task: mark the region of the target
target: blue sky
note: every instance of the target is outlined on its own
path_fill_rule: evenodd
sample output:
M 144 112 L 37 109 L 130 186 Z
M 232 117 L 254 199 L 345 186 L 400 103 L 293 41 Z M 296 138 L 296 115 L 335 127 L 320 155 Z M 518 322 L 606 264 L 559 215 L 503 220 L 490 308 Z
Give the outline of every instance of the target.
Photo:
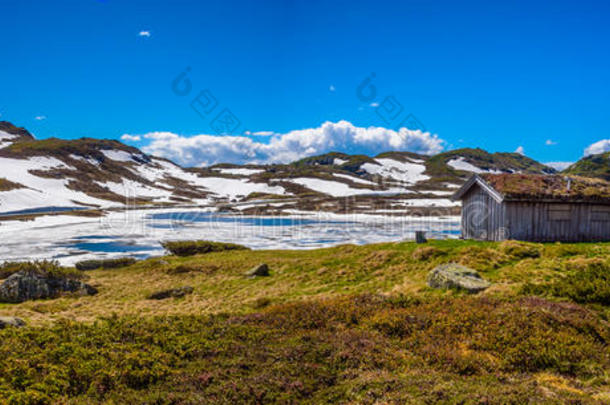
M 324 122 L 348 121 L 354 128 L 381 127 L 397 131 L 403 119 L 412 114 L 411 122 L 443 140 L 444 149 L 478 146 L 491 151 L 513 151 L 521 145 L 527 155 L 542 161 L 574 161 L 581 157 L 586 146 L 610 138 L 610 3 L 603 1 L 310 1 L 158 1 L 90 0 L 55 1 L 1 0 L 0 9 L 4 17 L 0 29 L 0 41 L 3 57 L 0 66 L 0 118 L 30 129 L 38 137 L 77 138 L 83 136 L 120 139 L 123 134 L 132 134 L 131 144 L 141 147 L 175 135 L 173 145 L 188 144 L 189 152 L 200 146 L 198 158 L 208 153 L 224 154 L 244 144 L 241 138 L 221 143 L 225 146 L 212 148 L 207 141 L 220 142 L 209 137 L 185 142 L 193 135 L 215 135 L 219 132 L 241 135 L 264 131 L 308 137 L 308 132 L 294 134 L 293 130 L 316 129 L 319 136 Z M 370 152 L 369 143 L 340 143 L 327 139 L 320 149 L 303 147 L 303 153 L 334 146 L 347 152 Z M 191 89 L 187 95 L 176 95 L 171 82 L 187 68 Z M 358 86 L 374 73 L 375 98 L 358 96 Z M 229 111 L 234 120 L 220 127 L 212 122 L 218 114 Z M 205 96 L 198 98 L 200 111 L 216 106 L 210 113 L 198 114 L 189 104 L 205 90 Z M 250 136 L 257 148 L 270 142 L 271 136 Z M 157 144 L 156 152 L 185 156 L 184 150 L 168 151 Z M 402 112 L 396 118 L 388 119 L 389 105 Z M 396 144 L 403 149 L 420 143 L 412 140 Z M 157 132 L 166 135 L 145 138 L 140 135 Z M 393 145 L 386 134 L 380 145 Z M 387 107 L 382 115 L 377 103 Z M 205 107 L 201 100 L 213 100 Z

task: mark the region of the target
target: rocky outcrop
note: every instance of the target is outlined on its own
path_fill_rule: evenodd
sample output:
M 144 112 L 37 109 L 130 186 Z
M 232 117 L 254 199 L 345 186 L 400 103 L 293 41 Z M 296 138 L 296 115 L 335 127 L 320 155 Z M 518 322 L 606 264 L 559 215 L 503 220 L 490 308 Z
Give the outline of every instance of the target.
M 479 274 L 474 270 L 458 264 L 452 263 L 438 266 L 429 273 L 428 278 L 428 284 L 431 288 L 442 289 L 450 289 L 452 288 L 465 291 L 469 293 L 477 293 L 483 291 L 492 285 L 492 284 L 481 278 Z
M 263 263 L 251 269 L 244 274 L 248 277 L 270 276 L 268 265 Z
M 14 317 L 4 317 L 0 316 L 0 329 L 3 329 L 10 326 L 15 327 L 21 327 L 25 326 L 25 322 L 22 319 Z
M 179 298 L 192 293 L 194 291 L 193 287 L 187 286 L 177 288 L 165 290 L 154 293 L 148 296 L 148 299 L 159 300 L 170 298 Z
M 29 270 L 24 270 L 16 273 L 7 278 L 0 286 L 0 302 L 18 303 L 30 300 L 50 298 L 55 298 L 65 293 L 73 293 L 79 295 L 93 295 L 98 292 L 95 288 L 78 280 L 70 278 L 45 274 Z

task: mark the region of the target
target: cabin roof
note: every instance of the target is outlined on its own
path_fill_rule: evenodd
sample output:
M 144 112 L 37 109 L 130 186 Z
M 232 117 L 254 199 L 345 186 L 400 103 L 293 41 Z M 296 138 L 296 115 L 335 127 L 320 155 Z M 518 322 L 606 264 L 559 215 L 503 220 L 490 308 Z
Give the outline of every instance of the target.
M 461 199 L 475 184 L 486 190 L 497 202 L 508 201 L 538 201 L 583 202 L 610 204 L 610 182 L 600 179 L 577 176 L 525 174 L 482 174 L 473 176 L 454 194 L 453 199 Z

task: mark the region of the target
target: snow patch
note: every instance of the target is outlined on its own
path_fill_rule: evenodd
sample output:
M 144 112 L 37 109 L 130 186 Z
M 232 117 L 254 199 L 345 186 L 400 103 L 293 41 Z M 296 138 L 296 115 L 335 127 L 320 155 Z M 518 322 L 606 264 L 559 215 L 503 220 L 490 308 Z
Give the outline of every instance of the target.
M 55 158 L 42 157 L 38 156 L 27 159 L 0 158 L 0 166 L 2 170 L 2 177 L 12 182 L 20 184 L 29 188 L 0 192 L 0 212 L 5 212 L 54 206 L 59 207 L 76 207 L 85 205 L 110 206 L 111 202 L 91 197 L 84 193 L 72 190 L 67 187 L 69 181 L 65 179 L 54 179 L 38 177 L 29 172 L 35 170 L 46 170 L 58 168 L 76 169 Z
M 292 179 L 289 179 L 289 181 L 303 186 L 311 190 L 332 196 L 333 197 L 342 197 L 360 195 L 389 195 L 402 193 L 407 190 L 400 188 L 394 188 L 386 190 L 377 190 L 350 188 L 347 184 L 339 182 L 314 178 L 296 178 Z
M 111 149 L 109 150 L 101 150 L 101 154 L 102 153 L 108 158 L 115 161 L 122 162 L 130 162 L 134 161 L 133 156 L 131 153 L 121 150 L 115 150 Z
M 358 183 L 366 185 L 371 185 L 376 186 L 377 184 L 371 181 L 366 180 L 356 177 L 344 174 L 333 173 L 333 175 L 337 177 L 346 179 L 356 183 Z
M 6 132 L 2 131 L 0 131 L 0 149 L 4 148 L 11 145 L 13 143 L 14 139 L 18 138 L 18 135 L 10 134 Z
M 256 192 L 282 195 L 286 194 L 286 190 L 280 186 L 271 186 L 265 183 L 257 183 L 251 182 L 246 179 L 232 179 L 213 177 L 200 177 L 194 176 L 186 179 L 186 180 L 198 186 L 202 187 L 219 196 L 225 196 L 231 198 L 235 198 L 239 196 L 246 196 L 252 193 Z
M 492 173 L 497 174 L 502 173 L 502 171 L 494 170 L 485 170 L 478 167 L 466 161 L 464 157 L 458 157 L 460 158 L 449 160 L 446 164 L 456 170 L 466 171 L 475 173 L 479 174 L 480 173 Z
M 262 169 L 237 168 L 221 168 L 219 169 L 214 169 L 217 171 L 223 174 L 229 174 L 234 175 L 247 176 L 264 172 L 264 170 Z
M 430 194 L 438 196 L 444 196 L 453 195 L 454 193 L 454 191 L 448 191 L 434 190 L 430 191 L 426 190 L 427 191 L 421 191 L 422 194 Z
M 413 199 L 401 201 L 400 203 L 396 204 L 397 205 L 409 207 L 440 207 L 444 208 L 455 207 L 462 205 L 460 201 L 453 201 L 449 199 L 445 199 L 439 198 L 440 199 L 427 198 L 429 199 L 423 198 L 419 199 Z
M 426 167 L 422 163 L 406 162 L 400 162 L 393 159 L 386 158 L 374 159 L 379 165 L 370 163 L 366 163 L 361 166 L 362 169 L 371 174 L 393 179 L 409 185 L 413 185 L 420 181 L 428 180 L 430 177 L 424 174 Z
M 68 156 L 72 159 L 82 161 L 88 163 L 92 165 L 97 166 L 99 165 L 99 162 L 95 159 L 90 157 L 88 158 L 83 157 L 83 156 L 72 154 L 71 154 Z
M 138 182 L 126 179 L 122 179 L 122 183 L 112 182 L 108 182 L 104 183 L 100 182 L 95 182 L 101 186 L 107 188 L 112 192 L 120 196 L 125 196 L 126 199 L 138 197 L 147 198 L 163 198 L 167 200 L 172 196 L 172 191 L 164 190 L 157 188 L 153 188 Z

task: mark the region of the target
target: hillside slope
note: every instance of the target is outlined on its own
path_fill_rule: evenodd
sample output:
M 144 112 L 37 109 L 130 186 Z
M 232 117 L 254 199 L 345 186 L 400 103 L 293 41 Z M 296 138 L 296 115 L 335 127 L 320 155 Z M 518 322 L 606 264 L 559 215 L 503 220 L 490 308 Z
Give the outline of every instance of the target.
M 610 152 L 606 152 L 606 153 L 588 156 L 575 163 L 562 172 L 564 173 L 589 177 L 595 177 L 610 181 Z

